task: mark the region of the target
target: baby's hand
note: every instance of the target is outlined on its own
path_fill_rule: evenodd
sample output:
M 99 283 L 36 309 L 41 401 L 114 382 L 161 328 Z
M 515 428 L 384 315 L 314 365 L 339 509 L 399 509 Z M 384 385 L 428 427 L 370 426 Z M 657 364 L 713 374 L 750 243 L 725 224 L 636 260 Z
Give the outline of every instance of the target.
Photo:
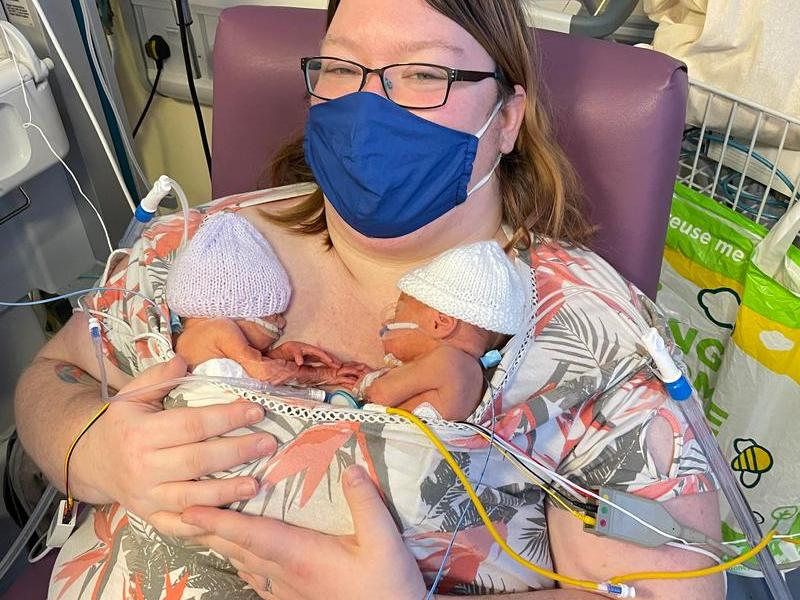
M 360 363 L 346 363 L 337 370 L 332 384 L 344 386 L 351 390 L 363 376 L 372 370 L 367 365 Z
M 288 362 L 281 359 L 272 359 L 263 357 L 258 360 L 243 362 L 242 366 L 250 377 L 275 385 L 282 385 L 297 378 L 300 369 L 292 362 Z
M 328 367 L 338 368 L 342 366 L 342 362 L 318 347 L 300 342 L 292 341 L 284 343 L 268 352 L 269 358 L 292 361 L 299 367 L 311 362 L 321 363 Z M 307 358 L 312 359 L 307 362 Z
M 261 352 L 251 346 L 247 338 L 235 321 L 223 318 L 190 318 L 185 320 L 184 325 L 185 329 L 178 337 L 174 350 L 186 361 L 188 367 L 191 371 L 199 364 L 211 359 L 220 358 L 229 358 L 241 364 L 262 360 Z

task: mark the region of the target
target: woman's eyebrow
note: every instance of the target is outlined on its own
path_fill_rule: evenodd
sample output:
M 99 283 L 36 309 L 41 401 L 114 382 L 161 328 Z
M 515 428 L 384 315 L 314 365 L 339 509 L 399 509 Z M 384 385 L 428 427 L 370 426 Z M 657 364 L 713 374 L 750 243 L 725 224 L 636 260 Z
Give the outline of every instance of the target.
M 464 55 L 464 49 L 445 40 L 441 39 L 426 39 L 428 40 L 408 41 L 404 41 L 400 40 L 391 44 L 400 52 L 410 54 L 419 51 L 433 48 L 446 49 L 458 55 Z M 322 42 L 326 44 L 331 44 L 351 50 L 363 50 L 363 47 L 355 40 L 344 37 L 330 35 L 326 35 Z

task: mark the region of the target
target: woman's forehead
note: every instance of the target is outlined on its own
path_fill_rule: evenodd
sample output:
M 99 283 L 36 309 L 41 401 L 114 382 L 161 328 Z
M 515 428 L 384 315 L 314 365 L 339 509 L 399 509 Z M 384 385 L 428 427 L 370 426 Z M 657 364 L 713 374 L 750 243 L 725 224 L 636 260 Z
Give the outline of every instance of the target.
M 463 57 L 473 58 L 477 55 L 489 56 L 470 34 L 455 22 L 435 10 L 424 0 L 341 0 L 323 43 L 326 52 L 336 50 L 345 51 L 355 58 L 365 60 L 387 58 L 391 60 L 428 54 L 456 59 Z

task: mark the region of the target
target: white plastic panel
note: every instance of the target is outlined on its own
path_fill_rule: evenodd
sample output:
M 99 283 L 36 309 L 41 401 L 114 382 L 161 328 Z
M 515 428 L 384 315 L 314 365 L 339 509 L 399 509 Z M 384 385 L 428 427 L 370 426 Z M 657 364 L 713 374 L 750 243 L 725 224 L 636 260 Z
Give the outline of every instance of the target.
M 41 135 L 33 128 L 23 128 L 23 124 L 30 120 L 45 132 L 56 154 L 63 158 L 70 147 L 47 79 L 48 65 L 39 59 L 18 31 L 7 23 L 1 23 L 5 31 L 0 30 L 0 46 L 5 46 L 6 33 L 18 63 L 9 58 L 0 61 L 0 161 L 0 197 L 42 172 L 57 162 L 58 158 L 51 152 Z M 24 83 L 24 94 L 20 74 Z

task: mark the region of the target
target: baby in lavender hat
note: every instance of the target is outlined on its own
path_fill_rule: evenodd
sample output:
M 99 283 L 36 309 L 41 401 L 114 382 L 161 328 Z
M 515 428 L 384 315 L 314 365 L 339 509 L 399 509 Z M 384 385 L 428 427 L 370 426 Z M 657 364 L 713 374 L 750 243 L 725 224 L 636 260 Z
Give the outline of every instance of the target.
M 172 312 L 181 318 L 182 330 L 175 344 L 176 353 L 184 359 L 192 371 L 209 375 L 245 375 L 276 385 L 288 383 L 307 385 L 352 385 L 367 369 L 361 365 L 342 363 L 324 350 L 308 344 L 291 341 L 275 346 L 286 323 L 283 314 L 287 309 L 291 295 L 291 287 L 287 273 L 269 243 L 249 221 L 235 213 L 223 212 L 208 218 L 186 247 L 177 256 L 168 276 L 166 288 L 167 302 Z

